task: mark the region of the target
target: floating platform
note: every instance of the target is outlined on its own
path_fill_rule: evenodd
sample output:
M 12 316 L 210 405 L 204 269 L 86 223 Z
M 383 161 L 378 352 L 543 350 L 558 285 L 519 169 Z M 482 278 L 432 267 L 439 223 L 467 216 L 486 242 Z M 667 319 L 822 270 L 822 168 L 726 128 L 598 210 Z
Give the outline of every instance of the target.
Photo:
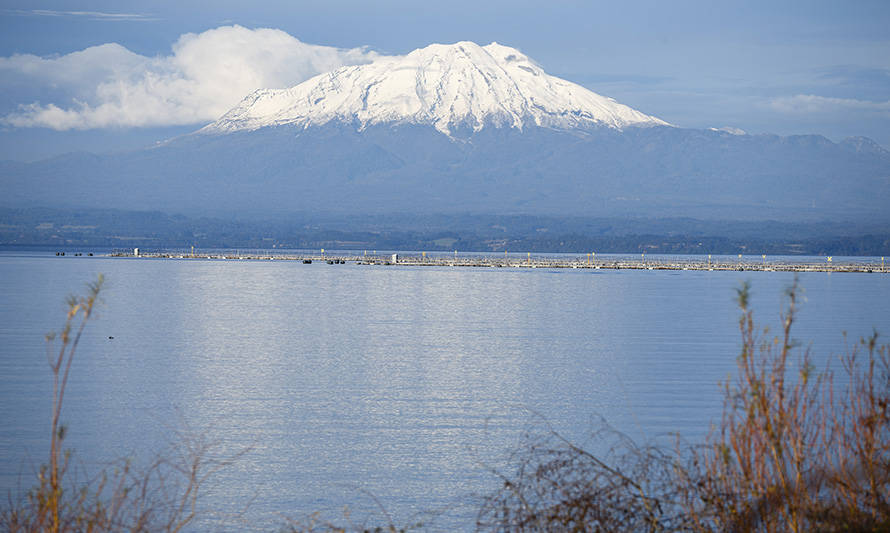
M 138 255 L 123 252 L 110 254 L 111 257 L 127 257 L 145 259 L 179 259 L 279 261 L 297 261 L 308 265 L 314 261 L 334 265 L 347 264 L 393 266 L 504 268 L 585 269 L 701 271 L 746 271 L 887 273 L 883 263 L 846 261 L 833 263 L 826 258 L 823 262 L 785 261 L 744 258 L 737 261 L 724 259 L 710 261 L 702 256 L 691 256 L 687 259 L 664 259 L 656 258 L 626 259 L 600 258 L 596 259 L 574 258 L 534 257 L 455 256 L 406 255 L 401 253 L 395 259 L 390 255 L 356 255 L 252 253 L 202 253 L 148 252 L 140 251 Z

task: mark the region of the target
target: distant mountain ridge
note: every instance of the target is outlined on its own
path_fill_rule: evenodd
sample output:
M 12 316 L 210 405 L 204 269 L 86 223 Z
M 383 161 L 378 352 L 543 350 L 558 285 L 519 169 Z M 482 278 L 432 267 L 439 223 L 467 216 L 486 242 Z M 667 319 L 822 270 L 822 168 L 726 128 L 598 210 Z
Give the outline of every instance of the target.
M 788 136 L 749 135 L 734 129 L 700 130 L 676 127 L 546 73 L 517 50 L 494 43 L 484 47 L 464 42 L 451 45 L 432 45 L 404 56 L 320 75 L 290 89 L 257 91 L 210 126 L 148 149 L 105 156 L 74 154 L 33 163 L 0 163 L 1 206 L 93 207 L 236 216 L 277 213 L 450 213 L 668 217 L 679 216 L 748 220 L 887 220 L 890 224 L 890 154 L 868 138 L 858 137 L 835 143 L 819 135 Z

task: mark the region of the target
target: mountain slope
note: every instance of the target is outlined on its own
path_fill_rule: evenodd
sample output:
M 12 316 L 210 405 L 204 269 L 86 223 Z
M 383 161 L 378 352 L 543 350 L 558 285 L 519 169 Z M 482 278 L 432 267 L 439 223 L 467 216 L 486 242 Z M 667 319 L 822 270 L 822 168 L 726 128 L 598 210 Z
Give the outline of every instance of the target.
M 295 87 L 281 90 L 264 89 L 254 92 L 220 119 L 202 130 L 206 133 L 224 133 L 280 125 L 294 125 L 302 127 L 325 124 L 334 120 L 358 124 L 360 129 L 370 125 L 407 123 L 431 125 L 439 131 L 449 135 L 460 129 L 480 130 L 486 125 L 519 128 L 537 126 L 565 129 L 605 126 L 618 129 L 634 125 L 668 125 L 664 121 L 647 115 L 567 81 L 549 75 L 516 49 L 493 43 L 483 47 L 471 42 L 460 42 L 453 45 L 434 44 L 400 57 L 385 58 L 366 65 L 345 67 L 313 78 Z
M 0 163 L 0 205 L 164 210 L 191 214 L 236 215 L 305 212 L 348 213 L 450 213 L 612 216 L 694 216 L 702 218 L 808 220 L 830 218 L 890 221 L 890 154 L 867 138 L 852 138 L 837 144 L 819 135 L 782 137 L 674 127 L 546 73 L 513 48 L 459 43 L 452 45 L 432 45 L 402 57 L 333 71 L 291 89 L 258 91 L 213 124 L 197 132 L 145 150 L 102 156 L 75 154 L 34 163 Z
M 285 125 L 224 135 L 189 136 L 153 149 L 97 158 L 75 155 L 10 168 L 2 177 L 4 196 L 0 204 L 161 210 L 186 213 L 243 214 L 298 212 L 386 213 L 396 212 L 621 216 L 694 216 L 707 218 L 809 220 L 830 217 L 869 219 L 888 218 L 886 206 L 890 204 L 890 156 L 886 153 L 858 152 L 848 144 L 835 144 L 821 136 L 741 136 L 718 132 L 665 127 L 597 130 L 582 134 L 545 128 L 485 128 L 467 141 L 457 142 L 426 125 L 370 126 L 359 132 L 349 125 L 331 123 L 307 129 Z

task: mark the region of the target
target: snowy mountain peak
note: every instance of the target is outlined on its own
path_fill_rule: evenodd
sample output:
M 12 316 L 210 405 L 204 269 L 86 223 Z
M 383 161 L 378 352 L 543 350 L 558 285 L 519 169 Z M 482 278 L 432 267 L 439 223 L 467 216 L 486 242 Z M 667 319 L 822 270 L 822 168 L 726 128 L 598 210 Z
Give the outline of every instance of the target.
M 429 124 L 449 136 L 456 128 L 469 127 L 475 132 L 486 126 L 522 128 L 528 125 L 565 129 L 605 126 L 618 129 L 633 125 L 668 125 L 663 120 L 647 115 L 565 80 L 548 75 L 535 63 L 516 49 L 495 43 L 483 47 L 467 40 L 449 45 L 433 44 L 401 56 L 383 57 L 369 64 L 345 67 L 317 76 L 289 89 L 261 89 L 251 94 L 217 121 L 201 130 L 208 133 L 222 133 L 288 124 L 305 127 L 327 123 L 334 120 L 358 124 L 360 128 L 375 124 L 390 123 Z

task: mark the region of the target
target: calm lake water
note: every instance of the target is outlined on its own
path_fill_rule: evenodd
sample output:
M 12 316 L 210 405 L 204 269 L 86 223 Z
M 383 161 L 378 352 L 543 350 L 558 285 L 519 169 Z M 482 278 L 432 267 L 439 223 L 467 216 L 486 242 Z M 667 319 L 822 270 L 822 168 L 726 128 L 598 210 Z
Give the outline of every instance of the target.
M 733 371 L 739 347 L 734 291 L 743 280 L 751 281 L 756 320 L 775 327 L 792 274 L 769 272 L 701 272 L 387 267 L 268 261 L 142 260 L 7 252 L 0 254 L 0 485 L 3 494 L 33 485 L 33 469 L 45 460 L 51 384 L 42 337 L 63 324 L 66 297 L 103 272 L 107 281 L 97 319 L 89 325 L 73 370 L 63 418 L 70 430 L 66 441 L 87 468 L 124 455 L 143 459 L 175 440 L 175 431 L 189 428 L 219 442 L 221 454 L 250 450 L 216 477 L 203 503 L 216 514 L 200 528 L 274 531 L 284 516 L 303 517 L 316 510 L 336 520 L 347 503 L 355 520 L 384 521 L 375 499 L 401 524 L 437 511 L 428 529 L 471 529 L 479 497 L 500 484 L 488 467 L 509 469 L 506 456 L 520 444 L 524 430 L 547 423 L 573 441 L 584 442 L 600 418 L 638 440 L 678 432 L 690 440 L 700 439 L 719 415 L 722 398 L 717 384 Z M 844 349 L 844 330 L 853 340 L 877 330 L 890 335 L 890 275 L 809 273 L 798 276 L 805 293 L 795 333 L 821 362 Z

